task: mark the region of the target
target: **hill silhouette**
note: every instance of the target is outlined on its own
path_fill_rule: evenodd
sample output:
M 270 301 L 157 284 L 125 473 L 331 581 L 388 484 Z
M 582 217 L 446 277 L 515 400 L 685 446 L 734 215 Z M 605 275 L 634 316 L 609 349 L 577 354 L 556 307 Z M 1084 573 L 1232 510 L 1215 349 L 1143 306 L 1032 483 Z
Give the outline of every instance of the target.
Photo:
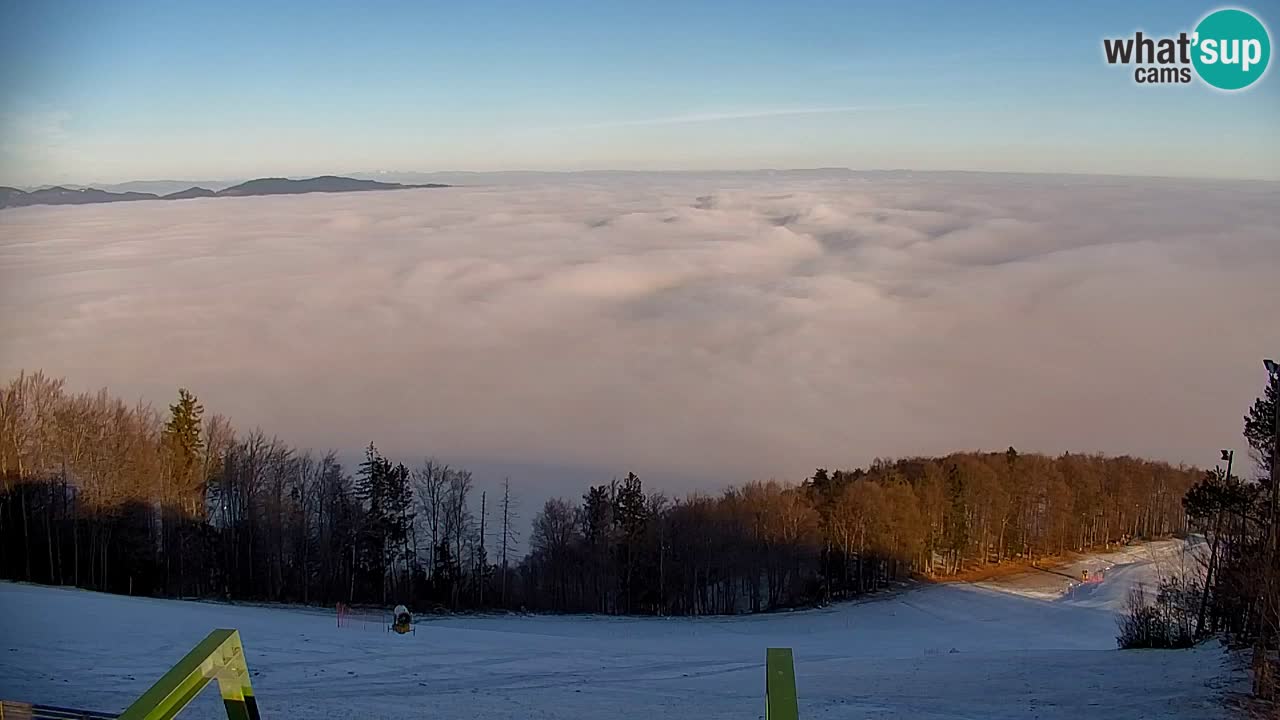
M 208 197 L 238 197 L 316 193 L 337 193 L 450 187 L 441 183 L 407 184 L 362 180 L 337 176 L 321 176 L 298 180 L 283 178 L 258 178 L 216 192 L 202 187 L 194 187 L 161 196 L 154 193 L 140 192 L 111 192 L 94 188 L 71 188 L 56 186 L 29 191 L 8 187 L 0 187 L 0 208 L 40 205 L 74 205 L 146 200 L 172 200 Z

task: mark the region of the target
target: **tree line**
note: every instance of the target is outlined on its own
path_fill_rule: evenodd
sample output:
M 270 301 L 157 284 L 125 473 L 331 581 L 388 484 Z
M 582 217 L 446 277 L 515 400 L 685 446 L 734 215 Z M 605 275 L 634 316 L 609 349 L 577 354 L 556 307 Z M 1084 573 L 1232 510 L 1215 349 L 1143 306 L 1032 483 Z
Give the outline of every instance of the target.
M 1204 537 L 1209 549 L 1204 555 L 1204 571 L 1194 582 L 1194 596 L 1183 610 L 1191 618 L 1191 640 L 1219 634 L 1235 647 L 1251 649 L 1255 694 L 1262 699 L 1280 699 L 1280 596 L 1280 530 L 1276 520 L 1277 436 L 1280 432 L 1280 379 L 1269 382 L 1262 395 L 1255 400 L 1244 419 L 1244 436 L 1249 447 L 1248 457 L 1237 458 L 1234 452 L 1223 451 L 1223 464 L 1205 473 L 1182 500 L 1192 528 Z
M 715 495 L 695 495 L 673 501 L 660 493 L 644 494 L 639 478 L 632 474 L 621 481 L 590 487 L 579 502 L 550 499 L 535 517 L 524 572 L 527 596 L 544 609 L 612 613 L 695 614 L 754 612 L 830 602 L 884 588 L 911 575 L 946 576 L 1014 560 L 1027 562 L 1137 537 L 1165 536 L 1186 531 L 1181 498 L 1200 475 L 1197 470 L 1127 457 L 1022 454 L 1011 448 L 1003 453 L 957 453 L 945 457 L 876 461 L 866 468 L 833 471 L 819 469 L 801 483 L 750 482 Z
M 580 499 L 550 499 L 535 513 L 524 557 L 515 557 L 520 518 L 509 480 L 492 493 L 479 489 L 470 471 L 429 458 L 410 466 L 387 459 L 370 443 L 359 466 L 347 470 L 333 452 L 319 454 L 291 447 L 258 429 L 238 433 L 225 417 L 208 413 L 185 388 L 166 410 L 125 402 L 106 392 L 70 393 L 63 381 L 38 373 L 22 373 L 0 389 L 0 574 L 7 578 L 142 595 L 384 605 L 404 602 L 417 610 L 499 608 L 545 611 L 688 615 L 753 612 L 824 603 L 875 591 L 913 575 L 946 576 L 1009 561 L 1023 562 L 1137 537 L 1166 536 L 1188 529 L 1182 499 L 1203 471 L 1124 456 L 958 453 L 943 457 L 878 460 L 866 468 L 818 470 L 801 482 L 753 481 L 712 494 L 673 497 L 647 490 L 634 472 L 588 488 Z
M 193 393 L 180 389 L 176 402 L 161 412 L 144 403 L 128 404 L 107 392 L 69 394 L 63 380 L 25 371 L 0 389 L 0 577 L 137 595 L 266 600 L 320 604 L 405 602 L 421 608 L 511 605 L 515 598 L 513 549 L 518 517 L 509 482 L 504 482 L 496 499 L 479 492 L 479 516 L 475 512 L 476 490 L 470 472 L 428 459 L 412 470 L 384 458 L 372 444 L 353 474 L 330 452 L 319 454 L 294 448 L 258 429 L 238 434 L 224 416 L 207 414 Z

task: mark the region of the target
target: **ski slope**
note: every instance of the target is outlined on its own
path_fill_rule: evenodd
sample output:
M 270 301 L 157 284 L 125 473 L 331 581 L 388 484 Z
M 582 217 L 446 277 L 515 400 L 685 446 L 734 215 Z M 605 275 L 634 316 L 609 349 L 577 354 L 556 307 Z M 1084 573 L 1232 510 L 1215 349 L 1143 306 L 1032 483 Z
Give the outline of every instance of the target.
M 1183 720 L 1223 717 L 1220 694 L 1237 680 L 1216 646 L 1186 651 L 1117 651 L 1114 615 L 1133 582 L 1148 582 L 1181 555 L 1181 543 L 1168 542 L 1086 559 L 1110 571 L 1084 595 L 1062 592 L 1063 577 L 1040 571 L 981 585 L 951 584 L 925 586 L 884 599 L 817 610 L 735 618 L 689 619 L 524 616 L 462 617 L 421 621 L 415 636 L 385 633 L 376 619 L 339 629 L 331 612 L 120 597 L 73 590 L 0 583 L 0 697 L 119 712 L 213 627 L 240 629 L 264 718 L 427 718 L 456 719 L 620 718 L 759 719 L 763 713 L 764 650 L 771 646 L 794 647 L 801 718 L 1005 719 L 1164 718 Z M 183 716 L 193 718 L 224 718 L 216 690 L 209 689 Z
M 1149 598 L 1154 595 L 1160 577 L 1189 576 L 1201 571 L 1202 560 L 1207 559 L 1208 546 L 1197 535 L 1187 542 L 1167 541 L 1117 546 L 1114 551 L 1084 555 L 1049 569 L 1028 572 L 987 583 L 977 583 L 981 587 L 1047 601 L 1059 601 L 1070 605 L 1091 607 L 1118 612 L 1124 608 L 1131 586 L 1140 585 L 1147 589 Z M 1081 581 L 1083 571 L 1088 571 L 1092 578 L 1104 578 L 1101 583 L 1086 583 Z

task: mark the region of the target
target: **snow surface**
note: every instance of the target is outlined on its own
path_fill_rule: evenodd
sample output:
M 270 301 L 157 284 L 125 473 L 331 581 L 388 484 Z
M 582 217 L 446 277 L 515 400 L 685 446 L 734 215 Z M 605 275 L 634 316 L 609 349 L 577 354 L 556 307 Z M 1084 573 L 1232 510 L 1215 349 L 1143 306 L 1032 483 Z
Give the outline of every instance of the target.
M 1104 581 L 1063 595 L 1067 577 L 1040 570 L 982 585 L 950 584 L 924 586 L 882 599 L 809 611 L 729 618 L 685 619 L 542 616 L 455 617 L 420 620 L 416 635 L 387 634 L 376 617 L 337 628 L 332 611 L 130 598 L 66 589 L 0 583 L 0 698 L 119 712 L 214 627 L 240 629 L 264 718 L 708 718 L 756 719 L 763 716 L 764 656 L 766 647 L 794 647 L 801 718 L 1040 718 L 1172 718 L 1180 720 L 1224 717 L 1220 694 L 1238 680 L 1227 657 L 1215 645 L 1184 651 L 1116 651 L 1114 615 L 1133 582 L 1152 582 L 1158 572 L 1185 563 L 1181 544 L 1167 541 L 1084 559 L 1082 564 L 1108 569 Z M 225 718 L 216 690 L 210 687 L 182 717 Z

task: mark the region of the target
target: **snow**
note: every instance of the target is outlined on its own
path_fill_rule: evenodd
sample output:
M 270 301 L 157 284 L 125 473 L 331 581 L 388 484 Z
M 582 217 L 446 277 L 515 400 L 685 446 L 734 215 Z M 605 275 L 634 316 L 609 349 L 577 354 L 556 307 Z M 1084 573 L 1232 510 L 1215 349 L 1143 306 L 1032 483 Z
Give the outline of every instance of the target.
M 1075 605 L 1121 612 L 1127 600 L 1129 588 L 1142 584 L 1153 596 L 1158 577 L 1192 575 L 1201 568 L 1200 558 L 1207 553 L 1207 545 L 1196 535 L 1189 542 L 1169 541 L 1118 546 L 1114 551 L 1085 555 L 1051 568 L 1033 571 L 987 583 L 977 583 L 982 587 L 1041 600 L 1057 600 Z M 1092 579 L 1103 578 L 1103 582 L 1085 582 L 1081 580 L 1086 569 Z
M 264 718 L 301 718 L 759 718 L 763 715 L 764 657 L 766 647 L 794 647 L 801 718 L 1040 718 L 1170 718 L 1182 720 L 1223 717 L 1220 694 L 1238 680 L 1227 658 L 1215 645 L 1184 651 L 1116 651 L 1114 614 L 1133 582 L 1151 582 L 1158 572 L 1180 562 L 1182 543 L 1166 542 L 1083 559 L 1109 572 L 1085 593 L 1061 593 L 1067 578 L 1040 571 L 981 585 L 947 584 L 924 586 L 874 601 L 789 613 L 729 618 L 679 619 L 582 616 L 488 616 L 421 619 L 415 635 L 386 633 L 377 617 L 338 628 L 332 611 L 129 598 L 74 590 L 0 583 L 0 697 L 119 712 L 214 627 L 240 629 Z M 216 689 L 209 688 L 182 717 L 224 718 Z

